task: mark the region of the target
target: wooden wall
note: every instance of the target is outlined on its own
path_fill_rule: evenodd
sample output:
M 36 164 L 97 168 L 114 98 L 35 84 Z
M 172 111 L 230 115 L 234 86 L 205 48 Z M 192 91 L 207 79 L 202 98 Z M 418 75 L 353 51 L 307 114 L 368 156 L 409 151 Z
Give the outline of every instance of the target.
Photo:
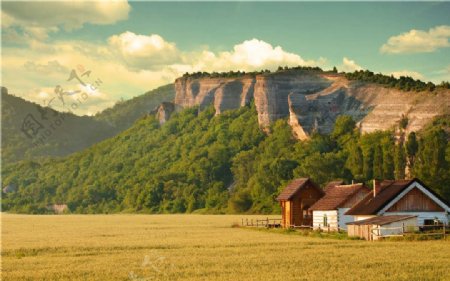
M 423 212 L 424 211 L 434 212 L 439 211 L 444 211 L 444 209 L 438 205 L 431 199 L 421 191 L 417 188 L 414 188 L 410 191 L 402 198 L 386 211 L 388 212 L 392 212 L 419 211 Z
M 282 223 L 283 227 L 297 226 L 308 225 L 312 225 L 312 211 L 307 210 L 310 207 L 323 196 L 321 192 L 310 185 L 303 188 L 299 191 L 292 197 L 290 201 L 283 201 L 280 203 L 282 208 Z M 304 216 L 304 214 L 310 217 L 309 218 Z
M 371 225 L 348 225 L 348 229 L 347 230 L 348 236 L 354 236 L 362 238 L 366 240 L 372 240 L 372 236 L 371 234 L 373 226 Z

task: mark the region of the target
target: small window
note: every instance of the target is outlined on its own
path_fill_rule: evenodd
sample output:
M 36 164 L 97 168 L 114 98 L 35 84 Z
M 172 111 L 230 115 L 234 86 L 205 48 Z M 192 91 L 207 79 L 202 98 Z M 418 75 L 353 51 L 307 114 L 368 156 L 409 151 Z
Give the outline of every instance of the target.
M 324 227 L 327 227 L 328 225 L 327 216 L 328 215 L 324 214 L 323 219 L 323 223 Z

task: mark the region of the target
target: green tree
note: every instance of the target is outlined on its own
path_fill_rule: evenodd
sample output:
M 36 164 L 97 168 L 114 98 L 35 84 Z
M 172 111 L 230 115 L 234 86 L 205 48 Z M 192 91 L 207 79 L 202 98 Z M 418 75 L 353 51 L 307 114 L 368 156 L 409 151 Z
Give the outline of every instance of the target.
M 406 158 L 404 145 L 401 143 L 395 147 L 395 155 L 394 159 L 395 167 L 395 178 L 398 179 L 403 179 L 405 178 Z
M 352 174 L 355 179 L 359 180 L 363 179 L 363 168 L 364 164 L 363 159 L 363 155 L 361 149 L 358 144 L 353 143 L 350 147 L 349 155 L 348 155 L 345 167 L 350 170 Z
M 374 149 L 373 164 L 373 177 L 376 179 L 383 179 L 383 156 L 382 149 L 380 145 L 376 145 Z
M 406 149 L 408 160 L 408 165 L 410 170 L 413 170 L 414 167 L 415 157 L 418 150 L 419 145 L 417 139 L 416 134 L 415 132 L 411 132 L 408 136 L 406 144 Z
M 383 179 L 394 179 L 394 149 L 395 145 L 391 136 L 387 136 L 382 139 L 381 143 L 382 151 L 382 156 L 383 160 L 382 164 L 383 168 Z
M 331 133 L 332 138 L 337 139 L 345 135 L 351 134 L 353 131 L 355 127 L 355 122 L 351 116 L 345 115 L 340 115 L 336 120 L 334 128 L 332 134 Z
M 426 133 L 423 137 L 419 145 L 419 149 L 417 153 L 417 158 L 415 162 L 414 171 L 415 176 L 422 179 L 440 194 L 446 198 L 450 198 L 450 188 L 448 184 L 450 180 L 449 164 L 446 158 L 446 151 L 448 143 L 448 136 L 445 130 L 441 129 L 435 129 Z

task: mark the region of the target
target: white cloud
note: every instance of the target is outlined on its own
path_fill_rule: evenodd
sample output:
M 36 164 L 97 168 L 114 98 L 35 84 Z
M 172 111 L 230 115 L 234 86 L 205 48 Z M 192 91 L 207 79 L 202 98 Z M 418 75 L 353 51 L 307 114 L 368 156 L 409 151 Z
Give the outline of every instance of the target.
M 344 57 L 342 63 L 342 65 L 338 68 L 340 71 L 347 72 L 353 72 L 357 70 L 362 70 L 362 67 L 355 62 L 355 61 L 350 59 L 346 57 Z
M 97 24 L 99 25 L 112 24 L 118 21 L 127 19 L 131 8 L 126 0 L 113 0 L 115 1 L 101 0 L 92 1 L 84 0 L 79 0 L 75 1 L 59 1 L 43 2 L 39 1 L 21 2 L 2 2 L 2 31 L 9 35 L 5 38 L 8 40 L 18 39 L 25 40 L 33 39 L 44 40 L 48 38 L 48 33 L 57 31 L 62 28 L 68 31 L 81 28 L 86 23 Z
M 264 41 L 256 39 L 250 39 L 234 46 L 232 51 L 220 52 L 216 54 L 210 51 L 205 50 L 196 56 L 189 56 L 195 58 L 193 61 L 194 68 L 198 68 L 199 70 L 214 71 L 224 71 L 235 70 L 248 71 L 264 69 L 275 69 L 279 66 L 317 65 L 319 63 L 324 63 L 324 59 L 322 57 L 319 62 L 311 61 L 306 61 L 299 55 L 283 50 L 281 46 L 274 46 Z
M 105 1 L 89 1 L 80 0 L 76 1 L 67 1 L 45 2 L 36 1 L 34 2 L 6 2 L 2 3 L 2 11 L 7 14 L 8 20 L 8 24 L 12 25 L 19 22 L 35 26 L 48 27 L 61 26 L 67 30 L 81 28 L 83 24 L 87 23 L 98 24 L 111 24 L 128 18 L 128 14 L 131 8 L 127 1 L 123 0 Z
M 450 47 L 449 39 L 450 37 L 450 26 L 444 25 L 432 28 L 427 31 L 413 29 L 408 32 L 395 36 L 390 37 L 387 42 L 388 43 L 383 44 L 380 50 L 383 53 L 399 54 L 433 52 L 440 48 Z
M 60 62 L 56 60 L 51 60 L 53 61 L 49 61 L 46 63 L 37 63 L 33 61 L 26 61 L 24 65 L 23 65 L 26 70 L 28 71 L 32 71 L 40 73 L 47 74 L 55 72 L 68 72 L 68 68 L 60 64 Z
M 414 79 L 424 80 L 424 76 L 420 73 L 415 71 L 403 70 L 401 71 L 396 71 L 389 73 L 389 75 L 393 75 L 394 77 L 399 78 L 402 76 L 406 77 L 410 77 Z
M 128 31 L 118 35 L 111 36 L 108 40 L 109 45 L 111 46 L 130 68 L 137 69 L 157 69 L 162 67 L 162 66 L 174 63 L 180 60 L 178 51 L 174 43 L 165 41 L 162 37 L 156 34 L 153 34 L 149 36 L 143 35 L 139 35 Z
M 248 71 L 264 69 L 275 69 L 280 65 L 296 66 L 301 65 L 320 65 L 326 63 L 325 58 L 320 58 L 316 61 L 306 60 L 297 54 L 286 51 L 279 46 L 274 46 L 261 40 L 251 39 L 235 45 L 230 51 L 212 52 L 205 47 L 201 49 L 187 52 L 177 49 L 176 45 L 155 34 L 151 35 L 141 35 L 130 32 L 125 32 L 111 37 L 103 43 L 94 43 L 76 40 L 47 42 L 33 39 L 28 47 L 6 46 L 3 49 L 2 73 L 4 86 L 8 87 L 11 93 L 41 104 L 45 104 L 45 100 L 53 97 L 56 85 L 60 85 L 66 90 L 76 90 L 77 82 L 67 80 L 72 69 L 77 69 L 81 64 L 84 68 L 92 71 L 90 77 L 84 77 L 86 83 L 92 84 L 96 79 L 100 79 L 104 82 L 99 86 L 100 96 L 91 95 L 87 102 L 77 108 L 74 112 L 78 114 L 94 113 L 111 105 L 121 98 L 130 98 L 162 85 L 173 82 L 177 78 L 186 72 L 201 71 L 218 71 L 241 70 Z

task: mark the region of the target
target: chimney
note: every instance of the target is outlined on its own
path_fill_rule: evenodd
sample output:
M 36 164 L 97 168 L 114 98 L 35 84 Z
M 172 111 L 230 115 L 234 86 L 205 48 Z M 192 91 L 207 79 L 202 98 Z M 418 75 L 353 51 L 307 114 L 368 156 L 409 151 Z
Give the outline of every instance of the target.
M 380 181 L 376 179 L 373 179 L 373 197 L 376 197 L 380 190 L 381 186 Z
M 354 181 L 353 178 L 351 184 L 354 185 Z

